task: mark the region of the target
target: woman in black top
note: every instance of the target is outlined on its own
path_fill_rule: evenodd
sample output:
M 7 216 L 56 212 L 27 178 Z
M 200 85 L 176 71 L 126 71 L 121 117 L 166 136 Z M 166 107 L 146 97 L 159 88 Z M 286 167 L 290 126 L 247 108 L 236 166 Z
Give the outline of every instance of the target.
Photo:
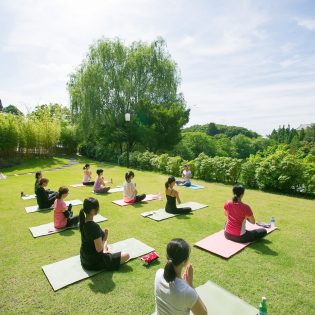
M 36 195 L 37 190 L 39 187 L 39 182 L 42 177 L 42 173 L 41 171 L 37 171 L 35 174 L 35 180 L 34 191 Z
M 165 190 L 167 202 L 166 204 L 165 211 L 169 213 L 176 214 L 185 214 L 189 213 L 193 210 L 189 207 L 177 208 L 176 203 L 176 199 L 178 204 L 182 203 L 181 202 L 178 191 L 174 190 L 173 188 L 176 182 L 175 181 L 175 177 L 171 176 L 171 178 L 170 176 L 165 184 Z
M 119 270 L 120 265 L 128 261 L 130 257 L 128 253 L 108 253 L 108 230 L 106 229 L 102 230 L 98 224 L 93 221 L 93 217 L 99 212 L 99 203 L 97 199 L 93 198 L 88 198 L 84 200 L 83 207 L 80 211 L 80 225 L 81 239 L 80 258 L 82 267 L 88 270 L 100 270 L 104 269 L 109 270 Z
M 37 190 L 36 191 L 36 196 L 38 205 L 40 209 L 43 209 L 50 208 L 53 204 L 56 198 L 57 194 L 57 193 L 49 191 L 50 190 L 45 190 L 45 188 L 48 184 L 49 180 L 45 178 L 41 178 L 39 182 L 39 186 Z

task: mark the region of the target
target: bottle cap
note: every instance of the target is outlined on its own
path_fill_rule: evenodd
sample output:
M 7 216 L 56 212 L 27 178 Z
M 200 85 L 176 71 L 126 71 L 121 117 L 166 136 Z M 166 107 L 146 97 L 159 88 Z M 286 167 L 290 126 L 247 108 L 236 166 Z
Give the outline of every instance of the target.
M 262 300 L 265 301 L 267 300 L 266 297 L 262 297 Z

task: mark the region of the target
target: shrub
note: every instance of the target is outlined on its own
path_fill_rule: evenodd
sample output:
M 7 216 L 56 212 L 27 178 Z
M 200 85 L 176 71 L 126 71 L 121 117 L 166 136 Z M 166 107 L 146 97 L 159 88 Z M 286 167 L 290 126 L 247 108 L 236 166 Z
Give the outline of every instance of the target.
M 159 171 L 163 173 L 166 173 L 166 169 L 169 157 L 169 155 L 165 153 L 166 154 L 157 155 L 151 159 L 151 164 L 154 170 Z
M 212 158 L 207 156 L 202 152 L 194 161 L 195 176 L 198 178 L 203 179 L 207 181 L 214 181 L 226 183 L 235 183 L 237 182 L 241 172 L 241 161 L 237 159 L 225 157 L 216 157 Z
M 175 176 L 180 176 L 181 171 L 183 162 L 183 160 L 181 157 L 177 156 L 173 157 L 169 157 L 167 162 L 166 169 L 166 173 Z
M 256 170 L 259 166 L 262 159 L 260 156 L 255 156 L 251 155 L 247 160 L 246 162 L 242 164 L 241 181 L 246 187 L 251 188 L 258 188 L 258 185 L 256 177 Z
M 256 170 L 256 175 L 257 183 L 259 188 L 265 190 L 271 190 L 287 192 L 294 191 L 300 191 L 301 187 L 303 186 L 304 172 L 303 164 L 301 160 L 285 151 L 277 151 L 277 152 L 269 156 L 262 161 Z

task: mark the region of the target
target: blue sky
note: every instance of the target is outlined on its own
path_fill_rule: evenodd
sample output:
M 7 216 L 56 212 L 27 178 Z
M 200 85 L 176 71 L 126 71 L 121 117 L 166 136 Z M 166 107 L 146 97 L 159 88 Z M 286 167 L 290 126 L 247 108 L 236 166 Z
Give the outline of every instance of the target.
M 128 43 L 138 40 L 151 41 L 161 36 L 166 40 L 169 51 L 180 69 L 182 80 L 180 88 L 191 110 L 190 124 L 213 122 L 246 127 L 266 135 L 275 127 L 287 123 L 296 128 L 300 123 L 315 122 L 315 1 L 293 0 L 212 1 L 132 0 L 92 0 L 88 1 L 74 0 L 0 0 L 0 97 L 4 106 L 15 104 L 26 113 L 39 103 L 57 102 L 69 106 L 69 99 L 66 87 L 69 75 L 86 55 L 89 45 L 101 37 L 111 38 L 118 37 Z

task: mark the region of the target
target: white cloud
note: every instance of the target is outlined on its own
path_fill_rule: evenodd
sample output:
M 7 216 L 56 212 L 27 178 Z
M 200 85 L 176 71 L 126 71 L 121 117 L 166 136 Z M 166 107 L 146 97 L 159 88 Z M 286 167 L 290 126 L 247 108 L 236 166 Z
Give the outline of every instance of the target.
M 314 48 L 315 39 L 302 42 L 303 36 L 299 37 L 299 32 L 312 36 L 313 32 L 305 32 L 302 28 L 298 28 L 296 35 L 286 33 L 286 24 L 292 24 L 292 14 L 287 14 L 280 26 L 272 24 L 278 21 L 278 11 L 268 8 L 267 4 L 249 0 L 231 1 L 226 0 L 218 1 L 132 0 L 92 0 L 88 2 L 84 0 L 40 0 L 2 0 L 0 4 L 0 21 L 3 13 L 10 21 L 4 34 L 0 28 L 0 97 L 4 105 L 11 103 L 19 105 L 21 109 L 33 107 L 39 103 L 58 102 L 69 105 L 69 98 L 66 88 L 69 74 L 79 65 L 86 54 L 89 46 L 101 37 L 112 38 L 118 37 L 129 43 L 136 40 L 152 41 L 159 35 L 166 39 L 170 53 L 179 66 L 182 76 L 182 89 L 188 105 L 192 107 L 190 124 L 213 121 L 246 126 L 264 133 L 281 124 L 308 123 L 314 112 L 315 94 L 314 90 L 315 75 L 314 71 L 315 57 L 306 51 Z M 313 29 L 313 20 L 300 19 L 295 21 L 303 28 Z M 284 8 L 280 4 L 281 16 L 285 16 Z
M 308 30 L 312 31 L 315 30 L 315 19 L 308 19 L 300 18 L 296 18 L 297 24 L 302 27 L 307 29 Z

